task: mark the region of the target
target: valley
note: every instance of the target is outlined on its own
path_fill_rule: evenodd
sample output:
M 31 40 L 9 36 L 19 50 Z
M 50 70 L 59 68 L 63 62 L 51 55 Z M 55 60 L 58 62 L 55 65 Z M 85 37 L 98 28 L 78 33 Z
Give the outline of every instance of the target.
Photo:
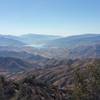
M 0 92 L 0 100 L 95 100 L 96 96 L 97 98 L 96 100 L 100 99 L 99 93 L 100 81 L 100 49 L 100 35 L 94 34 L 82 35 L 66 37 L 43 35 L 44 36 L 33 34 L 28 34 L 23 36 L 19 36 L 1 35 L 0 38 Z M 39 46 L 38 45 L 38 44 L 42 46 L 41 47 Z M 29 41 L 24 41 L 27 40 Z

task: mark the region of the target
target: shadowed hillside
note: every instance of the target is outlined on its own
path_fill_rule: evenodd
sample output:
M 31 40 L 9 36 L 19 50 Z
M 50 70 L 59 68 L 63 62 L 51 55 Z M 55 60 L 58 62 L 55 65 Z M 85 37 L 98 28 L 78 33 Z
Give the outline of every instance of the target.
M 14 73 L 17 72 L 19 72 L 27 70 L 38 67 L 40 66 L 38 64 L 34 64 L 27 62 L 27 61 L 16 58 L 8 57 L 0 57 L 0 70 L 3 71 L 1 70 Z
M 95 61 L 87 60 L 90 61 L 90 65 L 88 62 L 88 64 L 80 61 L 80 64 L 75 66 L 74 64 L 72 69 L 67 68 L 66 70 L 64 69 L 61 67 L 55 68 L 57 70 L 54 70 L 54 68 L 51 68 L 52 70 L 50 73 L 50 69 L 46 70 L 46 72 L 50 74 L 48 74 L 42 75 L 45 74 L 41 72 L 42 70 L 38 71 L 36 69 L 34 73 L 34 71 L 28 74 L 27 72 L 27 77 L 24 73 L 24 77 L 13 80 L 10 79 L 12 78 L 7 79 L 6 77 L 0 76 L 0 100 L 99 100 L 100 98 L 100 67 L 100 60 L 98 59 L 93 60 Z M 68 83 L 69 81 L 67 80 L 72 80 L 70 84 Z M 42 76 L 37 76 L 41 73 Z M 65 76 L 63 73 L 66 71 L 66 72 Z M 83 64 L 84 63 L 83 67 L 81 64 Z M 35 73 L 36 71 L 37 75 Z M 47 78 L 48 76 L 48 80 Z M 67 81 L 67 85 L 66 83 Z

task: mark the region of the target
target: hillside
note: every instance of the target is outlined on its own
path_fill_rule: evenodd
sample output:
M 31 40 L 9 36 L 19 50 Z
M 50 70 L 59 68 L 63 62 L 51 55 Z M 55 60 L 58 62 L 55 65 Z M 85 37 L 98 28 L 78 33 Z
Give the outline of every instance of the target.
M 100 59 L 92 59 L 80 60 L 76 59 L 78 60 L 71 61 L 71 60 L 66 63 L 65 61 L 61 62 L 60 62 L 59 66 L 54 67 L 46 69 L 42 69 L 31 70 L 31 71 L 27 73 L 23 73 L 18 76 L 16 76 L 16 78 L 12 80 L 12 78 L 7 79 L 2 76 L 0 76 L 0 85 L 1 83 L 0 90 L 0 99 L 3 100 L 43 100 L 83 100 L 99 100 L 100 98 L 100 91 L 99 93 L 100 87 L 100 67 L 99 69 L 100 63 Z M 68 63 L 69 62 L 71 63 Z M 81 98 L 83 99 L 80 99 Z
M 58 38 L 60 38 L 60 36 L 47 35 L 33 34 L 28 34 L 24 35 L 17 36 L 7 35 L 0 35 L 0 39 L 1 37 L 0 41 L 2 45 L 0 46 L 10 46 L 17 45 L 18 46 L 23 45 L 27 46 L 25 45 L 35 47 L 41 47 L 48 42 L 52 40 L 54 40 Z
M 100 43 L 96 44 L 92 44 L 88 45 L 88 44 L 86 45 L 82 45 L 70 50 L 70 51 L 68 55 L 70 59 L 81 59 L 94 58 L 95 59 L 96 58 L 100 58 Z
M 29 61 L 29 60 L 35 62 L 33 61 L 38 61 L 36 62 L 41 61 L 49 59 L 42 56 L 30 53 L 23 51 L 18 51 L 20 52 L 16 51 L 11 51 L 7 50 L 9 51 L 5 50 L 1 50 L 0 53 L 0 57 L 10 57 L 17 58 Z
M 80 71 L 84 72 L 84 69 L 88 68 L 87 67 L 95 64 L 99 66 L 100 64 L 100 59 L 85 59 L 83 60 L 78 59 L 74 60 L 69 60 L 65 61 L 67 60 L 59 61 L 55 60 L 54 62 L 54 60 L 46 64 L 50 64 L 44 69 L 40 69 L 29 71 L 29 73 L 26 73 L 25 76 L 30 75 L 31 75 L 31 74 L 36 76 L 36 78 L 42 81 L 44 81 L 44 83 L 51 84 L 60 88 L 64 88 L 71 87 L 73 84 L 74 77 L 73 77 L 75 73 L 76 70 L 79 69 L 80 69 Z
M 33 68 L 35 68 L 39 66 L 38 64 L 34 64 L 30 63 L 27 61 L 21 59 L 10 57 L 0 57 L 0 70 L 3 71 L 1 70 L 13 73 L 14 72 L 19 72 L 29 70 Z
M 84 35 L 71 36 L 58 39 L 55 40 L 48 43 L 47 46 L 50 47 L 62 48 L 66 48 L 71 49 L 81 45 L 81 46 L 84 45 L 98 44 L 100 40 L 100 35 L 98 34 L 89 34 L 87 35 L 88 34 Z
M 26 44 L 22 42 L 14 39 L 9 38 L 2 36 L 0 36 L 0 46 L 24 46 Z
M 48 35 L 34 34 L 25 34 L 27 35 L 22 35 L 18 37 L 19 39 L 27 44 L 28 44 L 32 45 L 32 43 L 35 44 L 40 45 L 38 44 L 43 44 L 51 40 L 53 40 L 61 37 L 59 36 Z M 26 40 L 27 40 L 27 41 L 26 42 Z

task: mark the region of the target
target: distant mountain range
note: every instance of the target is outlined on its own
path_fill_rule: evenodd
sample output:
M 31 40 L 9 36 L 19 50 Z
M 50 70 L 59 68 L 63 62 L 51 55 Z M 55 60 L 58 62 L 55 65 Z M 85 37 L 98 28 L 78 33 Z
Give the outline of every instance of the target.
M 19 40 L 27 44 L 33 45 L 31 44 L 35 45 L 33 44 L 41 45 L 39 44 L 44 44 L 49 41 L 54 40 L 60 38 L 60 36 L 47 35 L 33 34 L 25 34 L 27 35 L 22 35 L 18 37 L 18 41 Z M 26 40 L 27 40 L 27 41 L 26 42 Z
M 16 65 L 16 71 L 17 70 L 19 70 L 19 68 L 17 65 L 27 67 L 29 67 L 22 64 L 27 63 L 31 66 L 32 64 L 32 68 L 42 68 L 55 65 L 53 62 L 56 60 L 61 61 L 59 60 L 80 59 L 85 59 L 94 58 L 92 59 L 98 58 L 99 60 L 100 56 L 100 35 L 98 34 L 94 34 L 82 35 L 66 37 L 63 38 L 58 36 L 45 35 L 27 34 L 28 35 L 16 36 L 4 35 L 0 35 L 0 58 L 1 56 L 0 62 L 1 60 L 0 65 L 1 63 L 0 69 L 2 69 L 3 66 L 7 66 L 4 68 L 14 69 L 11 67 L 13 64 L 14 68 Z M 19 60 L 18 60 L 19 59 L 23 62 L 20 64 L 18 64 Z M 10 58 L 9 62 L 7 63 L 8 60 L 4 60 Z M 7 65 L 3 65 L 2 63 L 6 64 Z M 41 49 L 40 47 L 37 47 L 41 45 Z M 34 46 L 35 45 L 37 46 Z M 15 63 L 12 63 L 13 62 Z M 9 64 L 10 63 L 12 64 Z M 18 67 L 18 69 L 17 68 Z
M 84 35 L 79 35 L 66 37 L 58 39 L 51 41 L 46 45 L 49 47 L 53 47 L 62 48 L 66 48 L 71 49 L 79 46 L 86 45 L 99 44 L 100 42 L 100 34 L 88 34 Z
M 0 36 L 0 46 L 24 46 L 26 44 L 22 42 L 12 38 L 8 38 L 5 36 Z
M 86 45 L 97 44 L 100 42 L 100 35 L 98 34 L 93 34 L 79 35 L 75 36 L 63 37 L 63 38 L 59 36 L 47 35 L 31 34 L 27 34 L 25 35 L 18 36 L 4 35 L 0 35 L 0 46 L 15 46 L 13 45 L 18 46 L 28 46 L 39 47 L 39 46 L 43 47 L 58 48 L 66 48 L 71 49 L 82 45 Z
M 91 34 L 79 35 L 75 36 L 63 37 L 63 38 L 59 36 L 46 35 L 34 34 L 28 34 L 19 36 L 4 35 L 0 35 L 0 51 L 6 51 L 23 52 L 27 52 L 31 54 L 36 54 L 41 56 L 41 55 L 49 58 L 56 57 L 72 58 L 83 57 L 81 58 L 88 57 L 94 57 L 93 53 L 94 54 L 98 55 L 99 58 L 100 44 L 100 35 L 98 34 Z M 96 55 L 95 57 L 97 57 Z
M 25 35 L 18 36 L 4 35 L 0 35 L 0 46 L 21 46 L 19 45 L 23 46 L 22 45 L 26 46 L 39 47 L 43 46 L 45 44 L 50 41 L 55 39 L 60 38 L 60 36 L 46 35 L 32 34 L 27 34 Z
M 54 40 L 47 43 L 46 46 L 48 49 L 49 50 L 45 51 L 45 55 L 47 53 L 48 55 L 56 58 L 56 60 L 59 56 L 59 58 L 74 59 L 81 58 L 79 59 L 88 58 L 100 58 L 100 35 L 98 34 L 88 34 L 86 35 L 81 35 L 66 37 Z

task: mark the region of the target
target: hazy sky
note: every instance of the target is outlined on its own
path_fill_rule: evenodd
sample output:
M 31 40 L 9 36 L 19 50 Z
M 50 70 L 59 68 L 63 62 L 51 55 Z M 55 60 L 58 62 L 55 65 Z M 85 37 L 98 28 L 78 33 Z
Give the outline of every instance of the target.
M 22 34 L 31 33 L 50 34 L 70 35 L 74 34 L 89 33 L 100 33 L 100 0 L 0 0 L 0 34 L 11 34 L 15 35 Z

